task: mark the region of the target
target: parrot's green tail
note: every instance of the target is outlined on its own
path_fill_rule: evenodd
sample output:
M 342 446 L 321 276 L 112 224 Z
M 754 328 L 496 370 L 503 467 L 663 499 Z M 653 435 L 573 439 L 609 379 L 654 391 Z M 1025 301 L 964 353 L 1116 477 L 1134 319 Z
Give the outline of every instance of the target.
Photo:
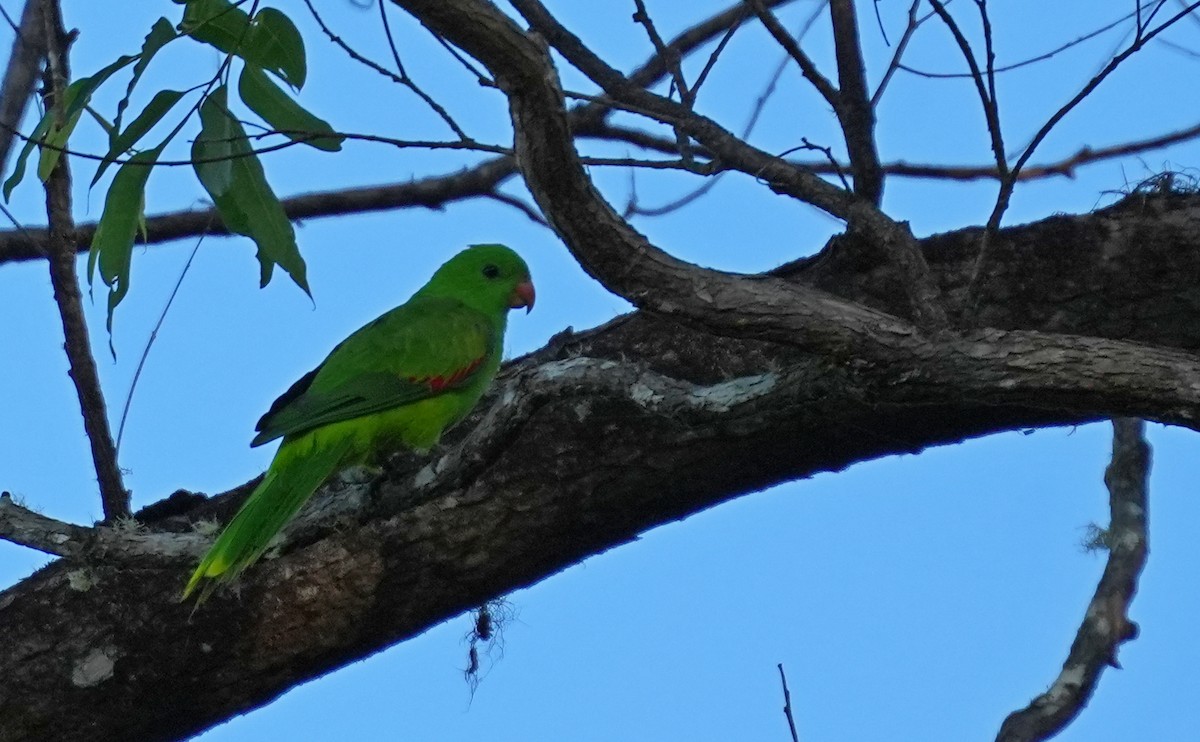
M 218 585 L 231 581 L 260 557 L 274 537 L 325 480 L 339 468 L 348 452 L 349 445 L 323 447 L 314 445 L 311 438 L 305 436 L 295 441 L 285 441 L 277 453 L 263 480 L 245 502 L 198 565 L 184 589 L 181 600 L 186 600 L 205 579 L 196 603 L 202 603 Z

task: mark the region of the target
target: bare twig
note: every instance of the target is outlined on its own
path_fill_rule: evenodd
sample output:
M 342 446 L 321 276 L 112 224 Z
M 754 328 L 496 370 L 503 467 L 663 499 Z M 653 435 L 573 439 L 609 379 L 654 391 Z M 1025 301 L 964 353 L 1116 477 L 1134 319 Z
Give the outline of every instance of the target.
M 472 140 L 443 106 L 416 84 L 407 73 L 401 59 L 392 34 L 387 14 L 387 3 L 383 0 L 379 0 L 378 5 L 380 13 L 381 23 L 399 75 L 401 83 L 407 87 L 425 103 L 435 114 L 439 116 L 454 133 L 464 142 Z
M 196 534 L 156 533 L 138 530 L 134 525 L 86 527 L 57 520 L 40 514 L 18 504 L 7 491 L 0 494 L 0 539 L 56 556 L 72 558 L 119 556 L 123 558 L 153 557 L 157 558 L 188 557 L 198 556 L 211 542 L 209 538 Z
M 89 338 L 76 271 L 76 237 L 71 208 L 71 183 L 67 156 L 62 155 L 45 183 L 48 224 L 48 259 L 55 300 L 60 312 L 71 376 L 76 389 L 97 475 L 105 520 L 109 522 L 129 514 L 129 494 L 124 487 L 108 422 L 105 401 L 101 389 Z M 69 78 L 68 47 L 70 40 L 63 26 L 59 8 L 55 0 L 46 0 L 44 6 L 45 37 L 48 51 L 45 100 L 47 110 L 56 110 L 61 122 L 62 98 Z
M 798 65 L 803 75 L 818 91 L 826 101 L 836 112 L 841 106 L 839 91 L 818 69 L 815 64 L 802 49 L 797 41 L 789 34 L 782 24 L 761 0 L 746 0 L 747 4 L 754 10 L 762 24 L 776 41 Z
M 662 205 L 651 207 L 645 207 L 638 204 L 636 192 L 632 187 L 629 200 L 623 214 L 627 218 L 634 215 L 655 217 L 671 213 L 700 199 L 713 189 L 726 172 L 721 170 L 699 187 Z M 752 134 L 768 102 L 774 93 L 791 57 L 785 53 L 770 76 L 766 85 L 752 107 L 746 124 L 741 131 L 741 137 L 744 141 Z M 803 40 L 823 11 L 827 3 L 823 0 L 810 14 L 796 35 L 797 42 Z M 696 89 L 703 78 L 703 74 L 697 82 Z M 632 143 L 638 143 L 632 139 L 624 139 Z M 669 151 L 661 148 L 657 150 L 663 152 Z M 650 147 L 645 143 L 638 146 Z M 631 185 L 634 176 L 631 172 Z
M 966 316 L 970 319 L 978 302 L 979 282 L 988 258 L 988 236 L 998 228 L 1008 207 L 1020 173 L 1037 148 L 1055 126 L 1124 62 L 1140 50 L 1147 43 L 1165 30 L 1193 12 L 1200 4 L 1199 0 L 1185 6 L 1181 11 L 1149 31 L 1145 31 L 1140 19 L 1135 40 L 1123 51 L 1112 58 L 1106 66 L 1086 83 L 1074 97 L 1056 111 L 1036 133 L 1010 168 L 1006 177 L 1001 178 L 1000 186 L 995 205 L 986 225 L 983 241 L 972 270 L 966 293 Z M 929 0 L 937 7 L 938 0 Z M 1139 14 L 1142 3 L 1138 0 Z
M 1054 127 L 1126 60 L 1132 56 L 1158 35 L 1200 7 L 1200 1 L 1190 3 L 1172 17 L 1164 21 L 1157 27 L 1139 36 L 1128 48 L 1116 56 L 1079 91 L 1075 96 L 1052 115 L 1034 136 L 1012 167 L 1013 174 L 1018 173 L 1026 164 L 1036 149 Z
M 993 155 L 998 170 L 1003 174 L 1007 174 L 1008 169 L 999 117 L 998 103 L 990 92 L 994 90 L 994 75 L 992 62 L 989 58 L 989 73 L 986 80 L 976 61 L 973 49 L 954 19 L 939 0 L 929 0 L 934 10 L 952 34 L 968 66 L 984 111 L 987 128 L 990 136 Z M 990 38 L 987 43 L 990 51 L 991 44 Z
M 708 77 L 715 65 L 720 55 L 725 49 L 735 33 L 741 26 L 740 19 L 728 28 L 709 57 L 691 89 L 690 94 L 693 105 L 698 94 L 699 90 Z
M 203 241 L 205 234 L 200 234 L 180 274 L 154 327 L 151 331 L 137 365 L 124 402 L 119 422 L 115 448 L 118 455 L 123 438 L 123 434 L 131 407 L 133 397 L 150 352 L 161 328 Z
M 777 666 L 780 675 L 784 700 L 784 705 L 783 709 L 788 725 L 791 736 L 793 742 L 799 742 L 797 730 L 795 725 L 789 690 L 783 665 L 780 662 Z
M 663 59 L 670 73 L 673 88 L 678 91 L 681 104 L 690 109 L 694 105 L 694 99 L 682 71 L 679 52 L 667 46 L 659 34 L 655 25 L 646 8 L 644 0 L 634 0 L 636 9 L 632 17 L 635 22 L 643 26 L 658 56 Z M 677 125 L 674 129 L 678 154 L 686 162 L 690 162 L 693 158 L 689 136 Z
M 490 198 L 491 191 L 514 173 L 510 158 L 496 158 L 463 171 L 410 182 L 310 193 L 282 199 L 285 212 L 293 219 L 317 218 L 411 207 L 440 209 L 458 201 L 479 197 Z M 1017 177 L 1022 182 L 1055 177 L 1074 177 L 1077 168 L 1119 157 L 1136 154 L 1199 138 L 1200 125 L 1143 140 L 1101 148 L 1084 148 L 1069 157 L 1056 162 L 1026 166 Z M 157 244 L 204 234 L 219 235 L 229 234 L 219 222 L 213 224 L 214 210 L 187 210 L 156 215 L 147 218 L 147 244 Z M 959 166 L 897 161 L 881 166 L 890 176 L 911 178 L 951 180 L 998 180 L 1000 176 L 993 165 Z M 45 228 L 16 228 L 0 231 L 0 264 L 44 258 L 48 237 Z M 673 142 L 639 130 L 613 126 L 600 122 L 580 132 L 581 136 L 626 141 L 640 147 L 669 154 L 675 151 Z M 833 175 L 847 166 L 816 160 L 792 163 L 816 173 Z M 76 250 L 86 251 L 97 224 L 87 221 L 76 226 Z M 655 216 L 683 206 L 674 202 L 657 208 L 638 207 L 633 214 Z M 701 186 L 706 193 L 726 171 L 719 171 Z M 694 192 L 682 198 L 693 199 L 703 194 Z
M 487 198 L 511 207 L 515 209 L 523 214 L 536 224 L 544 227 L 549 226 L 545 219 L 535 206 L 531 205 L 519 198 L 502 192 L 497 189 L 485 195 Z
M 385 144 L 402 149 L 459 150 L 511 155 L 511 148 L 500 145 L 483 143 L 472 139 L 460 140 L 404 140 L 380 135 L 349 132 L 319 133 L 307 130 L 271 129 L 249 121 L 239 121 L 248 128 L 262 129 L 258 133 L 247 136 L 244 140 L 260 140 L 274 136 L 286 137 L 285 141 L 239 152 L 209 157 L 196 157 L 185 159 L 159 159 L 152 165 L 142 165 L 148 167 L 192 167 L 199 163 L 233 160 L 258 156 L 284 150 L 303 143 L 309 139 L 317 139 L 328 136 L 335 136 L 350 140 Z M 38 141 L 39 147 L 86 160 L 97 161 L 107 160 L 107 156 L 73 149 L 69 147 Z M 122 165 L 137 161 L 131 157 L 115 157 L 110 162 Z M 24 141 L 30 141 L 30 136 L 14 131 L 15 136 Z M 213 141 L 232 141 L 223 139 L 217 139 Z
M 852 0 L 832 0 L 830 7 L 838 73 L 840 105 L 836 108 L 845 139 L 853 177 L 855 193 L 865 200 L 877 205 L 882 201 L 883 180 L 874 133 L 875 120 L 874 111 L 868 96 L 862 52 L 858 31 L 856 14 Z
M 1150 450 L 1144 438 L 1144 422 L 1130 418 L 1113 419 L 1114 434 L 1112 459 L 1104 478 L 1110 494 L 1111 525 L 1102 538 L 1109 551 L 1108 562 L 1060 674 L 1048 690 L 1036 698 L 1025 708 L 1010 715 L 1003 723 L 996 742 L 1035 742 L 1053 737 L 1079 714 L 1090 698 L 1106 665 L 1119 668 L 1116 655 L 1120 645 L 1136 637 L 1139 628 L 1128 617 L 1128 609 L 1136 591 L 1138 578 L 1145 564 L 1148 550 L 1147 510 L 1147 484 L 1150 462 Z
M 831 168 L 833 173 L 837 176 L 845 189 L 850 190 L 850 186 L 845 176 L 845 168 L 838 163 L 832 152 L 832 148 L 828 146 L 824 146 L 813 143 L 805 137 L 802 137 L 802 144 L 780 153 L 779 157 L 785 157 L 793 152 L 804 150 L 821 152 L 825 158 L 821 169 Z
M 1012 63 L 994 68 L 997 74 L 1015 70 L 1050 59 L 1059 54 L 1105 33 L 1127 21 L 1135 15 L 1136 11 L 1132 11 L 1123 15 L 1116 20 L 1087 33 L 1046 52 Z M 972 72 L 933 72 L 899 64 L 898 68 L 920 77 L 932 79 L 955 79 L 972 77 Z M 929 18 L 933 14 L 925 16 L 922 21 Z
M 871 98 L 871 105 L 876 106 L 881 98 L 896 70 L 901 67 L 901 61 L 913 36 L 920 25 L 933 14 L 928 14 L 923 18 L 918 18 L 917 12 L 923 0 L 913 0 L 908 13 L 908 21 L 904 31 L 897 45 L 887 69 Z
M 691 99 L 690 90 L 682 71 L 680 55 L 678 51 L 668 47 L 658 32 L 656 27 L 646 8 L 644 0 L 634 0 L 636 8 L 632 18 L 635 22 L 643 26 L 656 52 L 663 60 L 667 66 L 670 73 L 673 85 L 679 93 L 681 101 L 686 105 L 690 105 Z

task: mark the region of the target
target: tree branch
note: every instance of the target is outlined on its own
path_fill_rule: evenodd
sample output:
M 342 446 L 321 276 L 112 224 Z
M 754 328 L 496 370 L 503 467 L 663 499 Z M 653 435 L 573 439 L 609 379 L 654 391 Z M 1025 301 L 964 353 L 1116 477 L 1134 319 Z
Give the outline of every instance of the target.
M 820 71 L 782 24 L 761 0 L 746 0 L 747 5 L 751 7 L 764 27 L 776 41 L 796 63 L 802 74 L 816 89 L 836 113 L 842 107 L 840 92 Z
M 0 85 L 0 171 L 6 170 L 8 156 L 11 151 L 15 132 L 34 93 L 40 65 L 45 56 L 45 40 L 42 8 L 43 0 L 26 0 L 19 25 L 14 28 L 15 36 L 3 81 Z
M 838 118 L 844 134 L 856 193 L 865 200 L 878 206 L 881 202 L 883 190 L 883 177 L 874 135 L 875 118 L 866 83 L 865 69 L 853 0 L 832 0 L 830 6 L 839 79 L 839 95 Z
M 1040 742 L 1057 734 L 1079 714 L 1091 697 L 1106 666 L 1118 668 L 1117 651 L 1121 645 L 1137 636 L 1138 626 L 1128 619 L 1128 610 L 1137 588 L 1137 581 L 1145 564 L 1148 551 L 1147 509 L 1147 485 L 1150 463 L 1150 450 L 1145 440 L 1143 421 L 1131 418 L 1114 419 L 1113 455 L 1104 477 L 1110 496 L 1111 525 L 1101 538 L 1109 551 L 1109 559 L 1062 670 L 1050 688 L 1036 698 L 1025 708 L 1012 714 L 1004 721 L 996 742 Z
M 85 527 L 60 521 L 37 513 L 16 503 L 7 491 L 0 494 L 0 539 L 31 548 L 51 555 L 76 559 L 110 559 L 126 561 L 198 558 L 207 548 L 211 540 L 197 534 L 157 533 L 145 530 L 132 521 L 124 521 L 112 526 Z
M 779 663 L 777 666 L 780 676 L 784 701 L 783 709 L 790 733 L 793 742 L 799 742 L 799 739 L 794 720 L 790 692 L 788 688 L 786 676 L 784 671 L 783 664 Z
M 59 157 L 45 184 L 46 204 L 49 228 L 48 258 L 51 281 L 63 328 L 70 376 L 75 386 L 96 472 L 105 519 L 110 522 L 129 514 L 129 494 L 123 484 L 107 416 L 107 410 L 93 356 L 76 273 L 75 231 L 72 212 L 71 185 L 68 157 L 65 153 Z M 59 8 L 55 0 L 44 0 L 43 8 L 48 56 L 45 102 L 48 110 L 55 110 L 62 126 L 62 100 L 68 78 L 68 47 L 70 40 L 63 26 Z
M 410 182 L 306 194 L 282 200 L 285 211 L 293 220 L 417 206 L 438 209 L 460 200 L 493 196 L 499 186 L 516 172 L 515 164 L 510 157 L 496 157 L 458 172 Z M 147 218 L 147 245 L 206 234 L 228 234 L 212 209 L 173 212 Z M 686 54 L 702 46 L 750 16 L 752 12 L 740 1 L 676 36 L 667 46 L 680 54 Z M 0 230 L 0 264 L 43 258 L 47 247 L 47 233 L 42 229 Z M 572 128 L 581 137 L 601 128 L 612 108 L 596 102 L 575 106 L 569 114 Z M 666 62 L 657 53 L 628 76 L 631 83 L 650 87 L 668 73 Z M 87 250 L 95 231 L 95 223 L 79 225 L 73 238 L 79 251 Z M 773 7 L 785 5 L 793 0 L 768 0 L 767 5 Z
M 191 618 L 176 600 L 191 563 L 183 556 L 134 559 L 112 550 L 103 558 L 63 560 L 0 594 L 0 631 L 14 639 L 0 645 L 0 675 L 10 679 L 0 697 L 0 740 L 177 739 L 269 701 L 290 687 L 425 631 L 427 627 L 636 537 L 642 531 L 779 482 L 839 470 L 853 463 L 1004 430 L 1091 421 L 1111 409 L 1134 415 L 1183 408 L 1200 415 L 1194 387 L 1173 401 L 1133 389 L 1142 373 L 1138 358 L 1105 357 L 1068 392 L 1064 382 L 1032 386 L 1057 362 L 1055 354 L 1031 348 L 1011 356 L 1007 374 L 970 359 L 983 344 L 918 366 L 805 353 L 790 346 L 733 338 L 637 313 L 585 334 L 563 334 L 538 353 L 510 365 L 474 416 L 456 429 L 438 459 L 401 458 L 377 487 L 336 481 L 289 530 L 283 547 L 244 576 L 238 596 L 218 594 Z M 1200 259 L 1200 196 L 1149 195 L 1085 217 L 1062 217 L 998 232 L 995 246 L 1002 271 L 989 277 L 986 314 L 992 326 L 1102 336 L 1191 350 L 1200 349 L 1200 318 L 1193 300 Z M 835 250 L 780 271 L 789 281 L 819 286 L 883 308 L 906 301 L 882 267 L 842 261 Z M 974 254 L 974 229 L 925 240 L 949 297 L 958 308 Z M 229 517 L 247 489 L 177 515 L 143 516 L 155 531 L 190 532 L 194 520 Z M 1105 373 L 1127 379 L 1110 387 Z

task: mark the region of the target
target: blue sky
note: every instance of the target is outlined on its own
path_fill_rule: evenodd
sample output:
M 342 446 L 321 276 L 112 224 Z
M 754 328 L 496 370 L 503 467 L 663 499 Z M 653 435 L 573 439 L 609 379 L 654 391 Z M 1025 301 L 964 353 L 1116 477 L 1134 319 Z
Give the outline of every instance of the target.
M 776 663 L 784 663 L 803 741 L 988 739 L 1008 713 L 1048 686 L 1061 664 L 1104 562 L 1080 548 L 1088 524 L 1108 521 L 1102 478 L 1110 447 L 1107 425 L 1007 434 L 859 466 L 755 494 L 676 523 L 508 597 L 515 616 L 484 663 L 486 676 L 473 698 L 463 678 L 469 617 L 456 618 L 411 641 L 292 691 L 275 703 L 202 735 L 208 741 L 342 736 L 366 740 L 662 740 L 787 739 Z M 298 225 L 315 303 L 280 276 L 263 291 L 249 242 L 216 238 L 204 241 L 154 347 L 133 403 L 120 458 L 139 507 L 181 488 L 217 494 L 265 469 L 273 450 L 248 448 L 254 422 L 276 396 L 354 328 L 408 297 L 444 259 L 467 243 L 502 240 L 526 255 L 539 290 L 537 311 L 510 322 L 508 354 L 532 351 L 563 327 L 589 328 L 628 309 L 582 273 L 555 237 L 507 206 L 476 201 L 437 211 L 414 209 Z M 1124 671 L 1107 673 L 1088 709 L 1060 740 L 1178 739 L 1200 726 L 1194 671 L 1200 660 L 1192 624 L 1200 609 L 1195 573 L 1200 506 L 1193 492 L 1197 434 L 1152 424 L 1151 556 L 1132 614 L 1143 634 L 1120 652 Z M 82 523 L 100 516 L 94 476 L 66 367 L 45 265 L 0 267 L 0 483 L 49 515 Z M 728 176 L 696 206 L 636 225 L 666 250 L 706 265 L 754 272 L 814 251 L 840 226 L 809 208 L 768 194 L 749 178 Z M 1047 140 L 1035 162 L 1196 124 L 1200 110 L 1194 91 L 1200 60 L 1155 45 L 1112 78 Z M 967 81 L 931 81 L 900 74 L 879 109 L 879 143 L 883 159 L 983 165 L 990 157 L 979 105 Z M 417 139 L 446 136 L 441 123 L 410 94 L 354 65 L 326 43 L 299 1 L 279 0 L 309 41 L 311 78 L 300 100 L 340 129 Z M 452 170 L 476 158 L 350 142 L 336 156 L 295 148 L 266 159 L 267 174 L 281 195 L 406 179 Z M 104 354 L 102 288 L 90 315 L 105 390 L 116 418 L 141 350 L 194 243 L 135 250 L 133 288 L 115 318 L 116 362 Z M 1025 142 L 1042 120 L 1093 74 L 1123 38 L 1115 31 L 1056 58 L 1000 77 L 999 92 L 1010 149 Z M 1195 142 L 1020 188 L 1005 223 L 1014 224 L 1111 202 L 1107 193 L 1167 167 L 1183 170 L 1200 162 Z M 410 73 L 444 101 L 477 139 L 503 144 L 509 138 L 504 101 L 463 74 L 418 26 L 396 12 L 393 26 Z M 1009 1 L 994 20 L 1000 64 L 1047 51 L 1125 13 L 1125 3 L 1101 13 L 1094 3 Z M 984 222 L 991 208 L 993 185 L 891 180 L 884 207 L 923 235 Z M 700 97 L 700 108 L 737 130 L 780 56 L 760 28 L 740 30 Z M 93 1 L 65 0 L 67 22 L 82 32 L 72 55 L 76 74 L 90 73 L 119 53 L 134 52 L 156 15 L 177 12 L 171 3 L 139 3 L 118 18 Z M 793 70 L 788 70 L 753 141 L 769 151 L 837 139 L 829 112 Z M 634 3 L 562 3 L 562 19 L 620 67 L 630 69 L 652 49 L 630 20 Z M 216 55 L 178 45 L 150 68 L 141 102 L 157 87 L 196 83 L 216 68 Z M 325 18 L 353 44 L 381 62 L 387 57 L 374 11 L 329 1 Z M 189 168 L 154 174 L 147 197 L 149 213 L 197 205 L 203 195 Z M 933 23 L 919 36 L 908 62 L 921 69 L 958 72 L 963 66 L 944 29 Z M 719 2 L 647 3 L 667 36 L 723 7 Z M 672 173 L 637 174 L 640 202 L 652 206 L 686 192 L 689 182 Z M 0 580 L 9 585 L 47 561 L 41 554 L 0 543 Z M 866 2 L 860 6 L 870 79 L 877 80 L 887 51 Z M 12 209 L 27 225 L 44 223 L 40 191 L 29 181 L 14 194 Z M 78 218 L 98 217 L 104 192 L 86 193 L 90 165 L 76 164 Z M 593 170 L 609 198 L 622 205 L 630 188 L 627 170 Z M 805 43 L 820 65 L 832 70 L 824 19 Z M 878 4 L 894 43 L 908 3 Z M 804 0 L 780 15 L 792 29 L 815 6 Z M 1200 24 L 1192 22 L 1171 37 L 1200 49 Z M 89 129 L 75 146 L 100 150 L 98 133 Z M 591 89 L 564 69 L 567 88 Z M 623 157 L 624 147 L 594 149 Z

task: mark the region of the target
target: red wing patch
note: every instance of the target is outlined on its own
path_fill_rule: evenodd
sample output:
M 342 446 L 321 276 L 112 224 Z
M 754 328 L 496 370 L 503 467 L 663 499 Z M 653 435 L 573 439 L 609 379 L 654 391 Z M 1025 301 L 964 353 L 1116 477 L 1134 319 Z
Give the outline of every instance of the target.
M 484 360 L 483 355 L 465 366 L 447 375 L 439 375 L 420 377 L 411 376 L 406 379 L 413 383 L 427 385 L 432 392 L 437 393 L 453 387 L 477 370 Z

